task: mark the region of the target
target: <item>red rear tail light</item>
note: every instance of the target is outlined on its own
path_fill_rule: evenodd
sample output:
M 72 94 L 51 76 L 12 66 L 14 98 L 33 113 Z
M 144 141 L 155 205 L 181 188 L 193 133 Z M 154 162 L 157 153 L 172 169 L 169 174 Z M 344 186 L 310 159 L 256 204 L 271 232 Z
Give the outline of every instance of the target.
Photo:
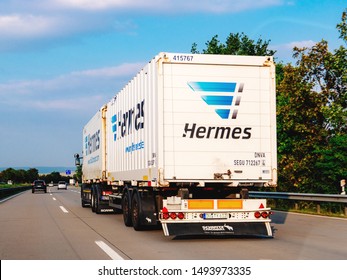
M 178 212 L 178 217 L 180 220 L 184 219 L 185 216 L 184 213 L 180 212 L 179 214 Z
M 166 220 L 169 219 L 170 216 L 169 213 L 163 213 L 162 216 L 162 218 Z
M 112 194 L 112 191 L 102 191 L 102 195 L 104 196 Z
M 264 219 L 268 217 L 270 215 L 265 211 L 261 213 L 262 218 L 264 218 Z
M 165 220 L 170 219 L 174 220 L 178 218 L 178 219 L 183 220 L 185 218 L 185 214 L 182 212 L 177 213 L 175 212 L 169 212 L 167 208 L 165 206 L 162 210 L 161 217 Z
M 177 214 L 175 212 L 171 212 L 173 213 L 170 213 L 170 218 L 172 219 L 176 219 L 177 218 Z
M 254 213 L 255 218 L 259 219 L 260 218 L 264 218 L 264 219 L 268 218 L 271 214 L 271 212 L 269 212 L 265 211 L 261 212 L 258 211 Z

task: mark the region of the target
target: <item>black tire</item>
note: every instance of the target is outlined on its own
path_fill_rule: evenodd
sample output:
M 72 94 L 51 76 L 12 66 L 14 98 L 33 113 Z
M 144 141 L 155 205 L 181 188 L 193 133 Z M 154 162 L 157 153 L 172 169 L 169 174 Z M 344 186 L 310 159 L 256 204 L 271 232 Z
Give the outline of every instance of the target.
M 122 204 L 123 216 L 124 224 L 128 227 L 132 226 L 131 210 L 130 205 L 130 196 L 128 191 L 126 191 L 123 196 L 122 200 Z
M 82 198 L 81 203 L 82 207 L 85 208 L 87 207 L 87 205 L 83 199 Z
M 133 227 L 136 231 L 144 230 L 142 229 L 144 228 L 141 222 L 140 216 L 141 212 L 141 200 L 138 193 L 136 192 L 133 197 L 132 201 L 131 216 Z
M 92 192 L 91 195 L 91 208 L 92 212 L 95 212 L 95 199 L 94 192 Z
M 100 214 L 101 213 L 101 209 L 99 201 L 99 196 L 97 192 L 95 194 L 95 204 L 94 202 L 95 208 L 95 212 L 96 214 Z

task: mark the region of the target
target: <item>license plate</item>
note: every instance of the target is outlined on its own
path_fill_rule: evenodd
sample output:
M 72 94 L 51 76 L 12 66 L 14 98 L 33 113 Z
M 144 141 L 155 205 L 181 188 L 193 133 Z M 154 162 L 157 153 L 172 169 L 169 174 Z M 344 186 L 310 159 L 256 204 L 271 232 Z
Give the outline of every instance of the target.
M 101 196 L 101 200 L 109 201 L 107 200 L 109 200 L 109 196 Z
M 204 213 L 203 215 L 203 219 L 226 219 L 230 216 L 226 213 Z

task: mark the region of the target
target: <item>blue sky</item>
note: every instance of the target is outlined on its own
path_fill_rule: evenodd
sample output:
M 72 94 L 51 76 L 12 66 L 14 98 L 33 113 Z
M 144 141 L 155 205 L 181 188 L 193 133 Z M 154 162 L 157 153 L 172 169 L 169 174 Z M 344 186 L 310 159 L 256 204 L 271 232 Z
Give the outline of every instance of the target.
M 343 44 L 336 29 L 336 24 L 340 22 L 342 12 L 347 6 L 346 0 L 214 0 L 16 0 L 1 0 L 0 5 L 0 167 L 41 166 L 73 166 L 73 153 L 82 151 L 82 128 L 98 109 L 118 91 L 153 57 L 160 52 L 190 52 L 192 43 L 197 42 L 199 51 L 205 48 L 205 43 L 217 34 L 223 43 L 230 33 L 244 32 L 247 36 L 255 40 L 260 37 L 271 42 L 270 48 L 277 51 L 274 57 L 283 62 L 292 62 L 291 56 L 293 46 L 310 46 L 323 39 L 328 40 L 330 49 L 333 50 Z

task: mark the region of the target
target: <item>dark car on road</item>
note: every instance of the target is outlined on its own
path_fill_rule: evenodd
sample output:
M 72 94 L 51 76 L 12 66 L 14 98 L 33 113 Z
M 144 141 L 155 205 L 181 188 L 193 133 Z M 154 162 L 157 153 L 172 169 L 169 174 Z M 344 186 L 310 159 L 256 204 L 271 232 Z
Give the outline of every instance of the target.
M 33 193 L 38 190 L 44 191 L 46 194 L 47 190 L 47 186 L 44 180 L 35 180 L 32 184 L 32 193 Z

